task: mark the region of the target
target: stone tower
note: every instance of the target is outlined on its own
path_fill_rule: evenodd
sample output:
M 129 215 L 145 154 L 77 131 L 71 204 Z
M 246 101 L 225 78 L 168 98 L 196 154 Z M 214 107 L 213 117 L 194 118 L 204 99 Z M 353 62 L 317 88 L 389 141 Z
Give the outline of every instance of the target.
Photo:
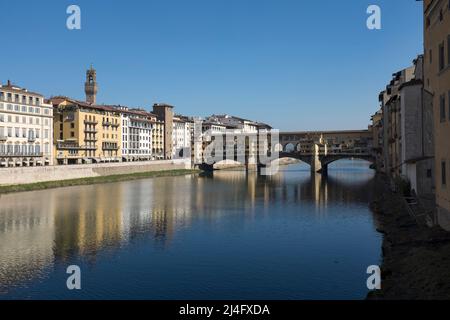
M 172 153 L 173 143 L 172 139 L 173 127 L 173 106 L 166 104 L 153 104 L 153 113 L 156 114 L 158 119 L 164 122 L 164 159 L 168 160 L 172 158 Z
M 95 105 L 96 103 L 96 95 L 98 91 L 98 87 L 96 79 L 96 70 L 91 66 L 90 68 L 86 73 L 85 92 L 86 96 L 86 100 L 87 102 Z

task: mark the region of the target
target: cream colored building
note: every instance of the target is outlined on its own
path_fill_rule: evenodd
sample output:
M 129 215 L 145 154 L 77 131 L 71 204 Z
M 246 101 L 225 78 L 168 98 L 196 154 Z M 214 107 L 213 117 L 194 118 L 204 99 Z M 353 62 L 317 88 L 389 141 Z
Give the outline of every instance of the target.
M 175 159 L 183 158 L 191 156 L 191 142 L 193 134 L 193 127 L 192 122 L 185 117 L 179 116 L 174 116 L 173 119 L 172 144 L 173 149 L 172 158 Z
M 122 106 L 115 106 L 114 108 L 120 110 L 121 114 L 122 136 L 122 159 L 127 162 L 132 161 L 137 161 L 154 160 L 155 158 L 152 152 L 153 144 L 152 139 L 154 126 L 157 122 L 156 115 L 150 113 L 142 109 L 130 108 Z
M 23 166 L 44 166 L 53 164 L 53 149 L 52 145 L 53 131 L 53 110 L 51 105 L 46 102 L 41 94 L 32 92 L 12 84 L 8 80 L 8 84 L 0 86 L 0 167 Z
M 450 214 L 450 144 L 449 140 L 450 134 L 450 0 L 424 0 L 424 75 L 425 89 L 433 94 L 434 122 L 435 155 L 436 185 L 436 200 L 438 207 L 440 213 Z

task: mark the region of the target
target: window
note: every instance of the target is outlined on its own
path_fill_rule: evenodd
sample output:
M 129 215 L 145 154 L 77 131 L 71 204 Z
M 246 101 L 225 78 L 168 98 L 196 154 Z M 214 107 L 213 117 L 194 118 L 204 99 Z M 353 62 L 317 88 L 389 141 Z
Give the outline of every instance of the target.
M 71 136 L 72 138 L 75 137 L 75 133 L 73 132 L 71 132 Z
M 442 185 L 445 186 L 446 186 L 446 162 L 444 161 L 442 161 L 441 166 L 441 173 Z
M 447 41 L 447 45 L 448 63 L 450 66 L 450 35 L 448 35 Z M 450 3 L 450 0 L 449 1 Z
M 427 28 L 431 25 L 431 21 L 429 17 L 426 19 L 426 24 Z
M 440 120 L 441 122 L 445 122 L 446 118 L 446 108 L 445 99 L 445 95 L 441 95 L 440 98 Z
M 449 113 L 449 118 L 450 116 L 450 89 L 448 93 L 448 97 L 449 109 L 448 107 Z
M 75 124 L 73 122 L 70 124 L 72 129 L 76 128 L 75 127 Z
M 443 19 L 443 11 L 444 10 L 440 9 L 439 16 L 439 21 L 442 21 Z
M 442 71 L 444 69 L 445 65 L 445 58 L 444 45 L 443 43 L 439 45 L 439 71 Z

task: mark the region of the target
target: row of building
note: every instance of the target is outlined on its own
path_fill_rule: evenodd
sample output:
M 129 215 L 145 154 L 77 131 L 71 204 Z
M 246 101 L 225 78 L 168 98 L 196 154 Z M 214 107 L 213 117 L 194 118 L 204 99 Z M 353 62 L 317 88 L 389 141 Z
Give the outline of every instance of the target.
M 412 66 L 394 73 L 391 80 L 379 96 L 380 108 L 372 117 L 373 146 L 377 169 L 391 177 L 393 181 L 405 181 L 410 183 L 412 189 L 420 196 L 435 196 L 439 212 L 450 213 L 450 96 L 450 0 L 424 0 L 424 54 L 418 56 L 413 62 Z
M 197 118 L 175 115 L 173 106 L 166 104 L 154 104 L 152 112 L 139 108 L 134 108 L 118 105 L 98 105 L 96 99 L 98 88 L 96 70 L 91 67 L 86 73 L 85 91 L 87 100 L 81 101 L 64 96 L 57 96 L 46 99 L 42 95 L 17 86 L 9 82 L 0 86 L 0 167 L 57 165 L 173 159 L 190 157 L 193 153 L 194 129 Z M 214 115 L 202 120 L 201 132 L 209 130 L 213 133 L 221 133 L 228 129 L 239 129 L 245 132 L 256 132 L 261 128 L 271 128 L 265 124 L 227 115 Z

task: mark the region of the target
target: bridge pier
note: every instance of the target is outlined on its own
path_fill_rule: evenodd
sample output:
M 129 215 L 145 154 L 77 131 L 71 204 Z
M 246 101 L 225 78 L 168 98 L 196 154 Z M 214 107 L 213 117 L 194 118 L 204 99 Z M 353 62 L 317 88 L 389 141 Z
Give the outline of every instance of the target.
M 201 163 L 203 164 L 198 165 L 198 169 L 202 170 L 203 171 L 210 172 L 214 171 L 214 165 L 212 165 L 205 163 Z
M 315 144 L 314 146 L 314 150 L 313 154 L 311 158 L 311 164 L 310 162 L 311 172 L 312 174 L 319 173 L 322 171 L 322 163 L 319 156 L 320 152 L 319 147 L 319 145 Z
M 321 163 L 321 169 L 318 171 L 316 172 L 321 174 L 323 175 L 327 175 L 328 173 L 328 164 L 322 165 Z

